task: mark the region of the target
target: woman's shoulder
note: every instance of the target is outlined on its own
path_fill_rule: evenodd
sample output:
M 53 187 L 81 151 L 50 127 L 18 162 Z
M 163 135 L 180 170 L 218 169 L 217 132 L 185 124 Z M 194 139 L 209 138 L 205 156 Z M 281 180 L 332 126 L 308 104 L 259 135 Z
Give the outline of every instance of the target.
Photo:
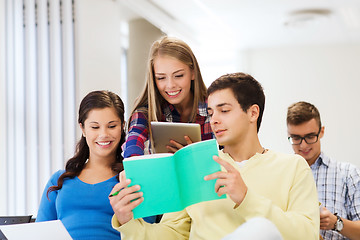
M 61 169 L 63 170 L 59 170 L 54 173 L 53 174 L 51 178 L 52 179 L 56 179 L 57 180 L 64 172 L 65 174 L 65 170 Z
M 130 118 L 131 120 L 131 121 L 135 119 L 142 118 L 143 118 L 147 119 L 148 113 L 148 108 L 145 106 L 141 107 L 139 107 L 135 109 L 132 113 Z
M 52 175 L 49 180 L 50 183 L 51 181 L 52 185 L 56 185 L 59 178 L 65 171 L 66 170 L 59 170 L 54 173 Z
M 148 112 L 148 106 L 147 105 L 145 106 L 140 106 L 135 109 L 134 108 L 133 114 L 136 113 L 140 113 L 147 114 Z

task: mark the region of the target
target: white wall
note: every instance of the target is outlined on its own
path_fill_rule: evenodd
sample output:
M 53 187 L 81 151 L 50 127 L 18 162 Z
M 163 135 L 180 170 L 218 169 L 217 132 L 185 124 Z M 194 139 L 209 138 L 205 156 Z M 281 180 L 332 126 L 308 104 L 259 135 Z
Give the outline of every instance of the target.
M 147 67 L 147 61 L 151 45 L 156 40 L 162 36 L 161 30 L 154 26 L 150 23 L 144 19 L 140 18 L 129 21 L 129 37 L 128 60 L 128 70 L 127 89 L 128 97 L 127 95 L 128 111 L 126 114 L 128 117 L 133 107 L 136 98 L 140 95 L 143 90 L 145 83 Z
M 325 130 L 325 135 L 321 141 L 324 152 L 335 160 L 350 162 L 360 167 L 360 157 L 358 153 L 358 137 L 360 133 L 359 121 L 360 117 L 360 96 L 359 92 L 360 86 L 360 44 L 354 45 L 346 44 L 342 45 L 297 47 L 281 47 L 269 49 L 259 49 L 240 52 L 243 63 L 239 70 L 250 73 L 263 85 L 266 96 L 266 104 L 263 122 L 260 132 L 260 138 L 263 145 L 267 148 L 291 153 L 292 149 L 287 140 L 286 121 L 286 113 L 288 105 L 301 100 L 311 102 L 319 109 Z
M 120 28 L 121 24 L 120 19 L 120 14 L 117 2 L 112 0 L 77 0 L 75 3 L 75 34 L 76 68 L 77 90 L 77 109 L 82 98 L 89 92 L 95 90 L 109 90 L 121 95 L 121 90 L 120 67 L 121 53 Z
M 0 37 L 0 96 L 0 133 L 4 133 L 6 130 L 6 117 L 4 113 L 6 106 L 6 101 L 5 93 L 6 95 L 5 76 L 5 37 Z M 6 143 L 5 134 L 0 135 L 0 182 L 8 182 L 4 179 L 6 176 L 6 159 L 5 161 L 6 155 L 6 150 L 7 146 Z M 4 36 L 5 36 L 5 0 L 0 0 L 0 36 Z M 3 193 L 7 192 L 6 188 L 8 187 L 3 184 L 0 184 L 0 206 L 6 206 L 6 197 Z M 2 208 L 0 208 L 0 212 L 4 212 Z

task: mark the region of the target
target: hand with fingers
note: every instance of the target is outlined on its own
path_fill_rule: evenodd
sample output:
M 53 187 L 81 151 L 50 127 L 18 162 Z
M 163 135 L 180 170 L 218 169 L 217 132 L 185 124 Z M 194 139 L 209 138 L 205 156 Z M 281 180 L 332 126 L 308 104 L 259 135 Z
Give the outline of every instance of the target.
M 329 211 L 326 207 L 322 207 L 321 211 L 320 212 L 320 229 L 325 230 L 329 230 L 333 229 L 335 224 L 337 220 L 337 217 Z
M 170 153 L 174 153 L 178 150 L 184 147 L 185 146 L 193 143 L 191 139 L 189 138 L 191 137 L 185 136 L 184 137 L 184 138 L 187 144 L 186 145 L 182 145 L 182 144 L 176 141 L 172 140 L 170 140 L 170 144 L 172 145 L 168 145 L 166 146 Z
M 120 225 L 125 224 L 133 218 L 133 214 L 132 210 L 139 205 L 143 201 L 142 192 L 137 192 L 140 190 L 140 186 L 136 185 L 128 187 L 131 182 L 131 179 L 126 179 L 125 173 L 123 170 L 120 174 L 120 182 L 114 186 L 111 192 L 109 197 L 110 203 L 112 207 Z
M 205 176 L 204 179 L 207 180 L 217 179 L 215 185 L 215 189 L 216 193 L 220 196 L 224 194 L 228 194 L 228 195 L 237 206 L 241 204 L 246 195 L 247 191 L 247 187 L 242 178 L 240 172 L 236 169 L 229 163 L 223 160 L 217 156 L 213 156 L 213 159 L 218 163 L 225 168 L 226 172 L 221 171 Z

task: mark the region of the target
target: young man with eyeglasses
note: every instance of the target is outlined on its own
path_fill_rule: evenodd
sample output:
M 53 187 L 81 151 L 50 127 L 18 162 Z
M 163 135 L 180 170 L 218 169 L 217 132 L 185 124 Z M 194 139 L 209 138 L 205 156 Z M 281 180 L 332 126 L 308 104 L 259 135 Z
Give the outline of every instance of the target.
M 320 233 L 325 240 L 334 239 L 360 239 L 360 171 L 354 165 L 343 162 L 336 162 L 325 155 L 321 150 L 320 140 L 324 135 L 324 126 L 322 126 L 319 111 L 315 106 L 309 103 L 301 101 L 294 104 L 288 107 L 287 118 L 288 139 L 292 146 L 295 153 L 300 155 L 306 159 L 312 171 L 317 186 L 319 201 L 323 207 L 320 207 Z

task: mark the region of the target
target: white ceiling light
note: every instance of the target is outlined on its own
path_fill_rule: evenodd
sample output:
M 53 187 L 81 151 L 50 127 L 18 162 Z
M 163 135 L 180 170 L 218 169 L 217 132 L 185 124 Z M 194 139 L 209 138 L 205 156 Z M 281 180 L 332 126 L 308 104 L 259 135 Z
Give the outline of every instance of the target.
M 327 9 L 301 9 L 303 10 L 299 10 L 291 12 L 290 12 L 287 19 L 284 23 L 285 26 L 290 27 L 303 27 L 303 26 L 311 24 L 315 24 L 325 20 L 331 16 L 332 12 L 331 10 Z

